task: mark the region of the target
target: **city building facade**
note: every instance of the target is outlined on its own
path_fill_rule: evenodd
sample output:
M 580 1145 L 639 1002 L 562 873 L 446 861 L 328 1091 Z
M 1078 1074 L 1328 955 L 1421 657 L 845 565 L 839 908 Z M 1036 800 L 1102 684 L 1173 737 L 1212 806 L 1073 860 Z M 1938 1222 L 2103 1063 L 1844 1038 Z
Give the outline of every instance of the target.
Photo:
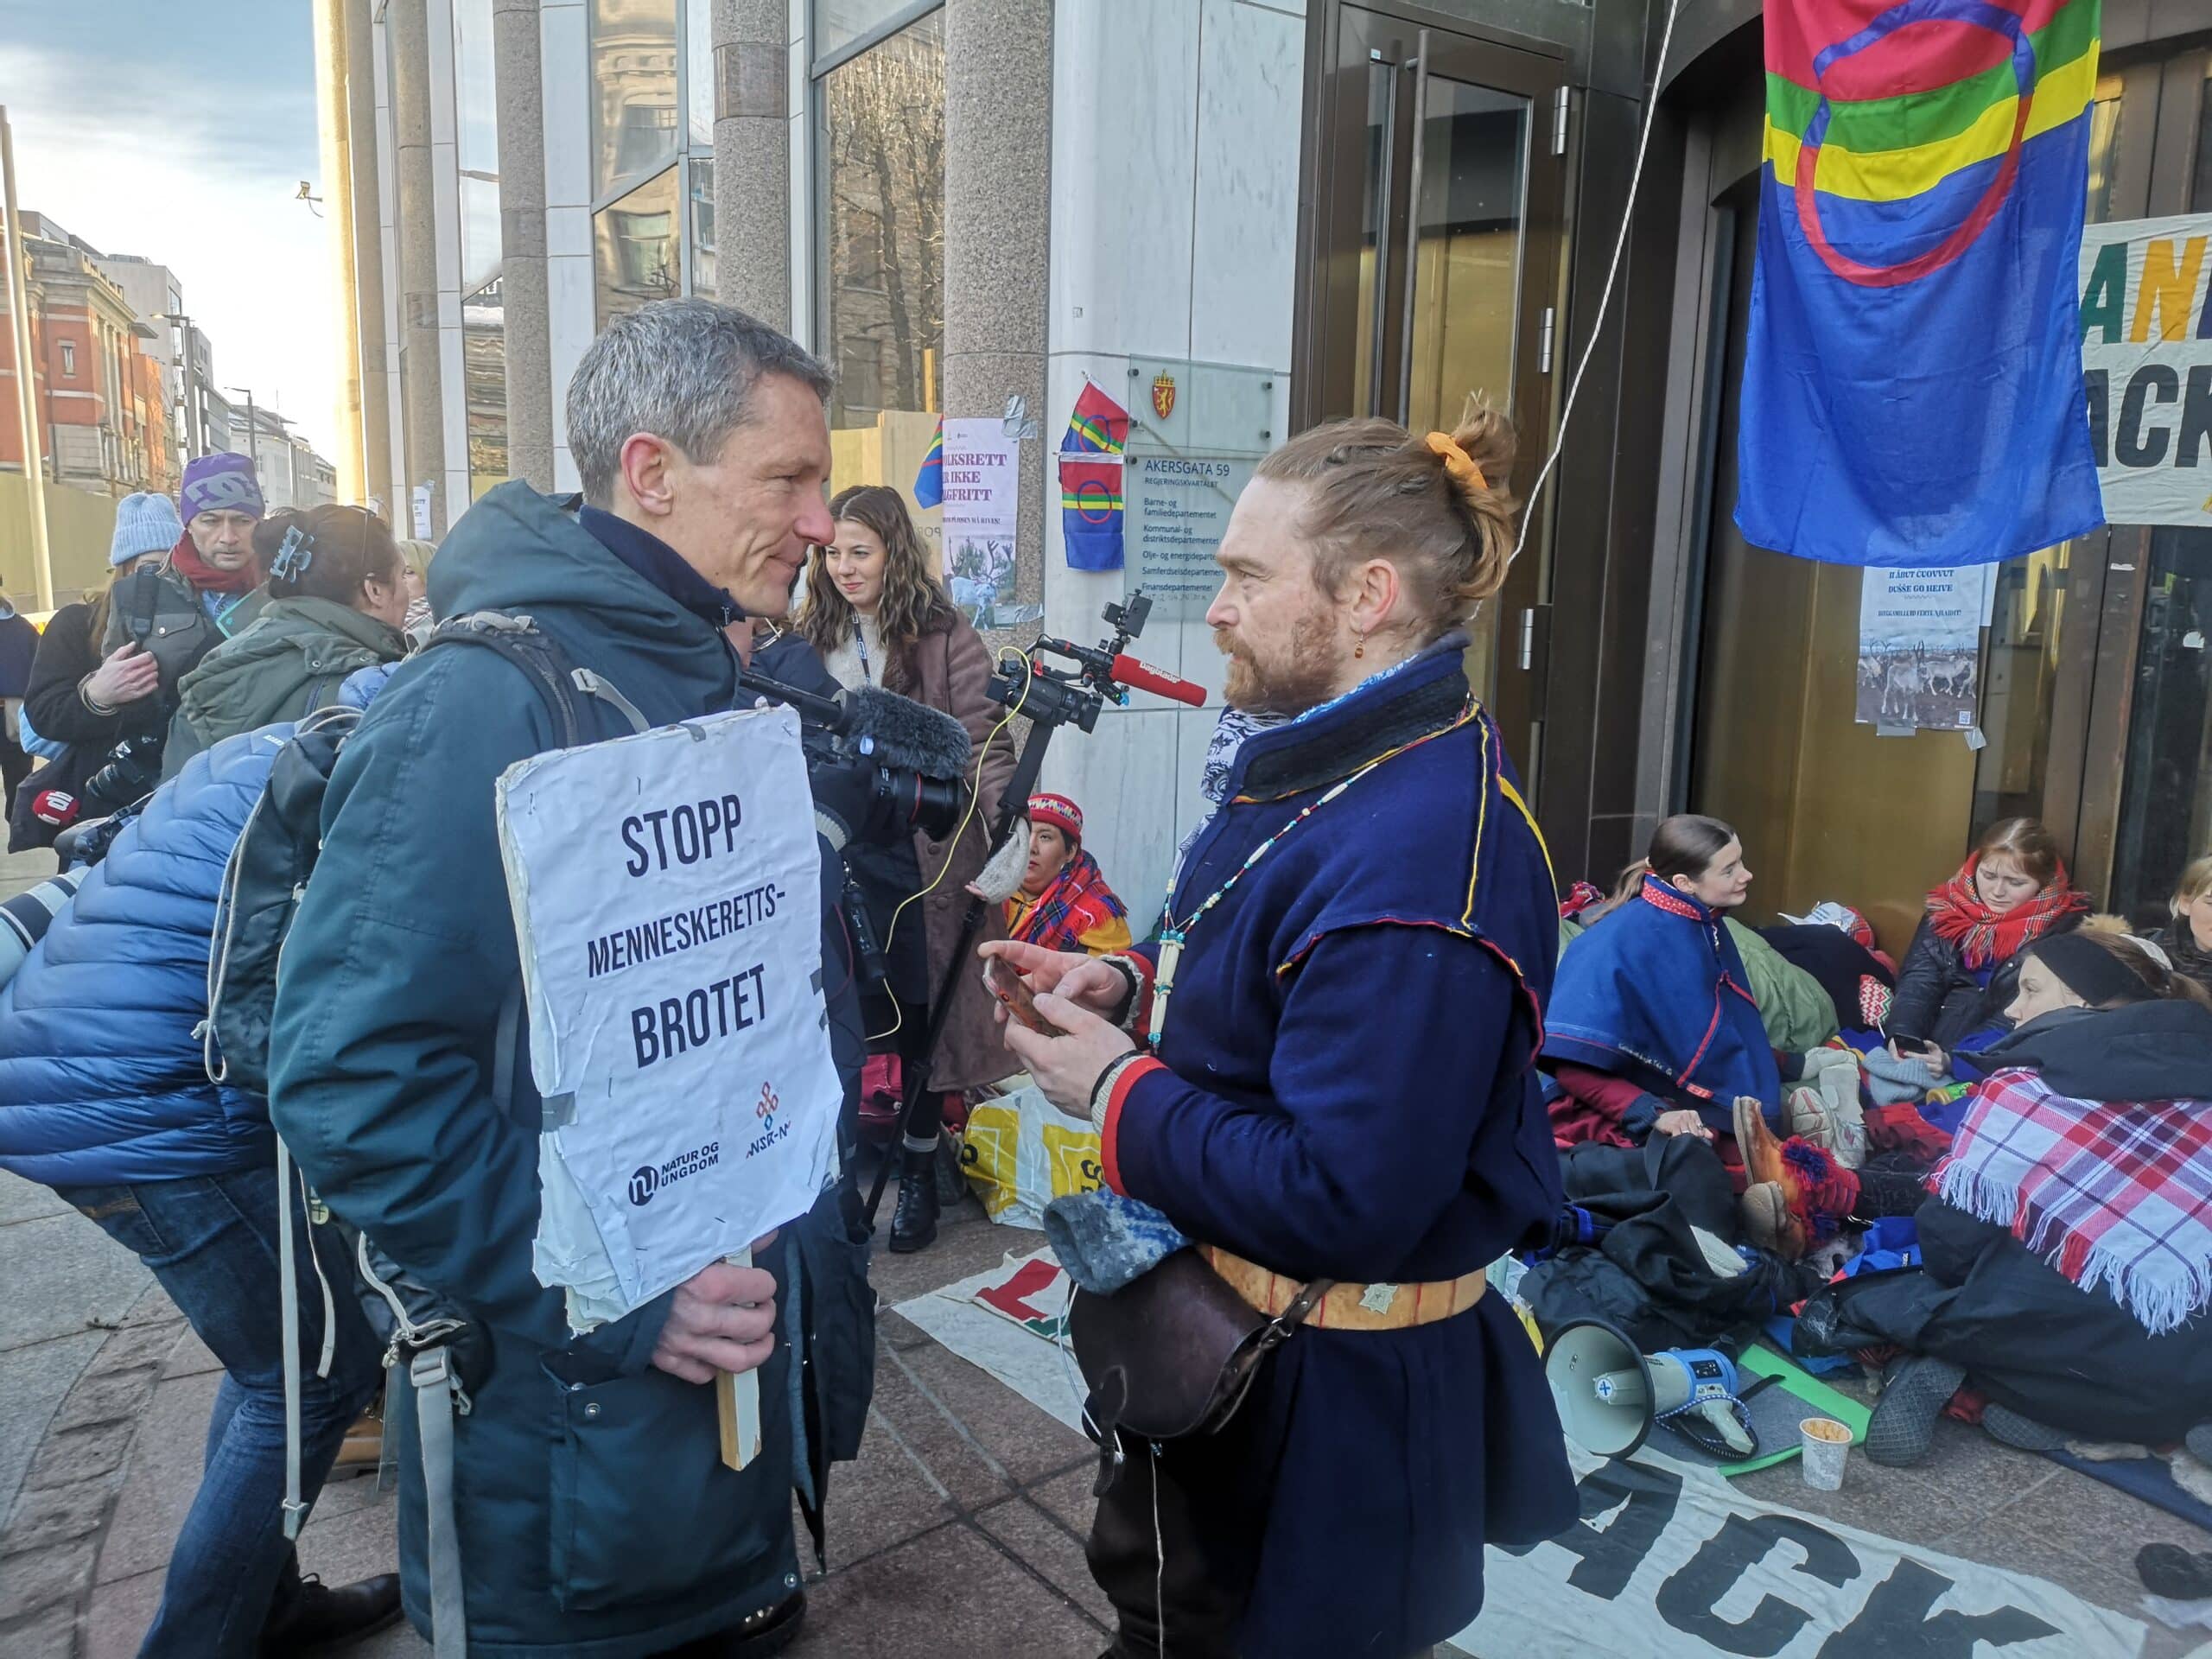
M 1050 633 L 1086 641 L 1141 576 L 1147 477 L 1199 460 L 1225 504 L 1265 450 L 1319 421 L 1365 413 L 1449 428 L 1472 391 L 1507 408 L 1523 436 L 1511 487 L 1528 496 L 1555 442 L 1560 449 L 1506 591 L 1478 620 L 1468 663 L 1525 779 L 1562 880 L 1611 878 L 1670 811 L 1712 811 L 1744 831 L 1761 917 L 1841 898 L 1866 910 L 1893 949 L 1981 826 L 2012 812 L 2047 818 L 2084 884 L 2142 920 L 2159 909 L 2183 855 L 2212 845 L 2211 529 L 2124 526 L 2002 567 L 1982 653 L 1979 749 L 1955 732 L 1885 736 L 1852 709 L 1860 574 L 1749 548 L 1733 529 L 1735 429 L 1764 138 L 1757 0 L 351 0 L 356 191 L 380 233 L 359 249 L 382 302 L 362 327 L 393 463 L 370 487 L 435 533 L 501 477 L 573 489 L 560 404 L 573 364 L 611 315 L 670 294 L 715 294 L 787 327 L 835 368 L 836 481 L 912 487 L 940 418 L 990 422 L 1015 450 L 1020 487 L 1007 567 L 946 571 L 997 644 Z M 1136 912 L 1148 916 L 1203 804 L 1196 787 L 1223 681 L 1201 595 L 1162 586 L 1139 653 L 1210 689 L 1205 710 L 1144 698 L 1052 743 L 1045 778 L 1090 810 L 1090 843 Z M 2188 7 L 2107 0 L 2089 218 L 2113 221 L 2212 208 L 2212 33 Z M 1129 411 L 1125 571 L 1070 567 L 1054 452 L 1087 386 Z M 1580 399 L 1562 432 L 1569 378 L 1587 359 Z M 915 505 L 935 545 L 941 512 Z
M 174 487 L 174 458 L 158 364 L 143 347 L 156 332 L 142 321 L 120 287 L 102 271 L 97 253 L 48 218 L 28 211 L 23 214 L 27 286 L 35 360 L 32 367 L 41 457 L 49 478 L 116 497 L 137 490 Z M 15 367 L 12 329 L 0 341 L 0 378 L 10 378 L 8 409 L 0 423 L 0 466 L 21 472 L 24 451 L 12 383 Z

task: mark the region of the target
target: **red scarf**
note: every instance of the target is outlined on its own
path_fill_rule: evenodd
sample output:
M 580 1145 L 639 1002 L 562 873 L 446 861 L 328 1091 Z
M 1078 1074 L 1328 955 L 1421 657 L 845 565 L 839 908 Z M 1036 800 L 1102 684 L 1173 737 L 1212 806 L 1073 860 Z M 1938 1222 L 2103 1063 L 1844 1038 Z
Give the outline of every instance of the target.
M 233 594 L 245 594 L 260 585 L 262 579 L 256 560 L 250 556 L 245 563 L 234 570 L 219 570 L 207 563 L 199 554 L 188 531 L 172 550 L 168 563 L 196 592 L 213 591 Z
M 2059 864 L 2050 882 L 2032 899 L 2002 914 L 1992 912 L 1979 894 L 1974 878 L 1980 855 L 1977 852 L 1948 882 L 1928 894 L 1927 914 L 1938 936 L 1958 945 L 1962 965 L 1974 971 L 2008 960 L 2049 931 L 2063 918 L 2089 910 L 2088 900 L 2071 886 L 2063 863 Z

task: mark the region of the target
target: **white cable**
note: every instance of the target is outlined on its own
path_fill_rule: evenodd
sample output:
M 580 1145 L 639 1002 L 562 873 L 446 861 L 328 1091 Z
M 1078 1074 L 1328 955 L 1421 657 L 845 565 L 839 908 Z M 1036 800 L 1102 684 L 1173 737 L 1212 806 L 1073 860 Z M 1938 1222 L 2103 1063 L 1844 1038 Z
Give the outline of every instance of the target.
M 1649 139 L 1659 100 L 1661 79 L 1681 0 L 1671 0 L 1637 151 L 1619 233 L 1582 355 L 1572 378 L 1557 429 L 1557 436 L 1522 510 L 1522 524 L 1512 557 L 1517 559 L 1526 544 L 1539 498 L 1561 453 L 1576 399 L 1599 338 L 1629 236 Z

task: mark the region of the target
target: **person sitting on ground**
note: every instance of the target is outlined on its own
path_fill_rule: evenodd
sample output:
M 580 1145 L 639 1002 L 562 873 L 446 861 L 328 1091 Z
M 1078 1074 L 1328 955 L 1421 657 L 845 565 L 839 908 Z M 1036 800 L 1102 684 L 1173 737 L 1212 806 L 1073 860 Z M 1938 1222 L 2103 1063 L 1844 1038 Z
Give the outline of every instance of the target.
M 1749 987 L 1772 1046 L 1778 1053 L 1801 1054 L 1827 1043 L 1840 1029 L 1836 1012 L 1819 979 L 1778 952 L 1759 931 L 1748 927 L 1731 914 L 1721 918 L 1726 931 L 1742 959 Z M 1568 946 L 1605 916 L 1637 897 L 1643 868 L 1640 864 L 1621 880 L 1610 897 L 1590 883 L 1580 881 L 1560 907 L 1560 950 L 1563 959 Z
M 399 1581 L 389 1573 L 335 1589 L 302 1578 L 281 1522 L 286 1475 L 279 1191 L 270 1121 L 259 1097 L 209 1080 L 200 1028 L 209 1014 L 208 950 L 227 860 L 290 729 L 280 727 L 234 738 L 197 758 L 125 824 L 0 991 L 0 1167 L 48 1185 L 143 1260 L 222 1366 L 200 1487 L 177 1535 L 143 1657 L 317 1651 L 370 1633 L 400 1616 Z M 382 1345 L 351 1296 L 316 1296 L 308 1210 L 291 1192 L 301 1353 L 302 1497 L 312 1504 L 353 1422 L 380 1390 Z M 326 1306 L 334 1313 L 330 1364 L 318 1375 Z M 319 1249 L 325 1264 L 346 1261 L 344 1243 L 326 1235 Z
M 173 777 L 192 755 L 226 737 L 278 721 L 296 721 L 337 702 L 340 687 L 358 670 L 404 658 L 409 644 L 398 627 L 407 609 L 404 563 L 385 521 L 358 506 L 330 505 L 268 523 L 276 537 L 270 553 L 270 602 L 255 624 L 214 650 L 181 683 L 181 701 L 164 751 L 164 772 Z
M 1064 796 L 1042 792 L 1029 798 L 1030 852 L 1020 890 L 1005 902 L 1005 918 L 1008 938 L 1055 951 L 1077 951 L 1099 957 L 1129 948 L 1132 940 L 1125 907 L 1108 886 L 1097 861 L 1082 845 L 1084 820 L 1079 806 Z
M 2054 836 L 2037 820 L 2018 817 L 1998 822 L 1985 833 L 1956 875 L 1928 894 L 1926 912 L 1902 962 L 1887 1026 L 1894 1057 L 1923 1061 L 1934 1080 L 1949 1073 L 1953 1056 L 1986 1047 L 2010 1028 L 2005 1009 L 2016 996 L 2019 954 L 2025 946 L 2049 934 L 2075 928 L 2091 906 L 2069 880 Z
M 1693 1135 L 1710 1141 L 1732 1134 L 1732 1103 L 1747 1095 L 1770 1112 L 1779 1112 L 1783 1077 L 1737 948 L 1721 923 L 1723 914 L 1744 904 L 1751 880 L 1740 841 L 1731 827 L 1708 816 L 1677 815 L 1657 826 L 1646 859 L 1624 874 L 1617 905 L 1562 956 L 1540 1062 L 1558 1086 L 1551 1106 L 1555 1140 L 1562 1147 L 1593 1140 L 1617 1145 L 1640 1145 L 1651 1135 Z
M 2072 1438 L 2161 1445 L 2179 1440 L 2212 1414 L 2212 997 L 2115 922 L 2047 936 L 2020 951 L 2010 1014 L 2017 1028 L 1983 1054 L 1991 1075 L 1973 1086 L 1968 1113 L 1916 1216 L 1922 1271 L 1839 1293 L 1852 1330 L 1910 1351 L 1892 1366 L 1869 1434 L 1868 1452 L 1878 1463 L 1916 1463 L 1929 1448 L 1935 1420 L 1962 1382 L 1988 1396 L 1982 1425 L 1996 1438 L 2025 1449 L 2049 1450 Z
M 2176 970 L 2208 991 L 2212 991 L 2212 855 L 2196 859 L 2183 872 L 2170 903 L 2170 922 L 2150 935 Z
M 120 499 L 110 551 L 111 584 L 53 613 L 39 638 L 23 709 L 41 737 L 66 746 L 65 752 L 33 772 L 10 814 L 10 852 L 51 846 L 59 832 L 84 813 L 84 785 L 105 766 L 114 747 L 126 739 L 157 734 L 166 725 L 157 660 L 134 641 L 125 640 L 104 652 L 113 584 L 143 568 L 158 567 L 185 532 L 175 506 L 166 495 L 141 493 Z M 101 816 L 129 803 L 118 800 L 98 803 L 90 816 Z
M 989 861 L 989 823 L 1013 776 L 1014 748 L 1003 729 L 1007 712 L 988 696 L 991 661 L 982 638 L 931 572 L 919 534 L 899 492 L 878 485 L 842 490 L 830 504 L 835 534 L 810 551 L 797 627 L 842 686 L 880 685 L 951 715 L 967 728 L 980 760 L 963 785 L 976 806 L 952 837 L 939 839 L 922 830 L 890 849 L 859 843 L 849 850 L 848 866 L 868 905 L 870 920 L 888 962 L 889 995 L 870 996 L 870 1031 L 892 1033 L 902 1068 L 929 1065 L 929 1085 L 901 1151 L 900 1185 L 887 1247 L 894 1253 L 918 1252 L 935 1238 L 940 1213 L 935 1172 L 946 1096 L 999 1081 L 1020 1068 L 998 1038 L 994 1001 L 976 973 L 952 963 L 969 892 Z M 950 975 L 953 1002 L 934 1055 L 925 1053 L 934 999 Z M 992 906 L 980 939 L 1001 938 L 1002 919 Z

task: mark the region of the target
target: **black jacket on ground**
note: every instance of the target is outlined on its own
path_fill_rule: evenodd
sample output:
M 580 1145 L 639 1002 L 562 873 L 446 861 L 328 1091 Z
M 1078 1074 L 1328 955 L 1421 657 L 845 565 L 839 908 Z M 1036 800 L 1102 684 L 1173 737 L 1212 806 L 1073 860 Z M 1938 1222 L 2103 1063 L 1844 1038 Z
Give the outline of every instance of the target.
M 1999 1022 L 2018 992 L 2018 954 L 1997 964 L 1986 987 L 1980 986 L 1962 962 L 1957 944 L 1942 938 L 1924 917 L 1901 963 L 1887 1027 L 1890 1036 L 1912 1042 L 1931 1042 L 1949 1053 L 1962 1039 Z M 2081 925 L 2082 912 L 2073 912 L 2056 922 L 2050 932 L 2066 932 Z
M 34 659 L 24 703 L 33 727 L 43 739 L 70 745 L 70 752 L 33 772 L 19 796 L 10 840 L 10 852 L 51 846 L 57 831 L 30 815 L 34 797 L 51 788 L 78 793 L 86 778 L 104 765 L 111 748 L 124 737 L 165 730 L 168 720 L 164 700 L 158 695 L 126 705 L 111 715 L 99 715 L 86 706 L 78 690 L 82 680 L 99 666 L 100 656 L 89 636 L 91 606 L 81 602 L 60 607 L 48 622 Z

